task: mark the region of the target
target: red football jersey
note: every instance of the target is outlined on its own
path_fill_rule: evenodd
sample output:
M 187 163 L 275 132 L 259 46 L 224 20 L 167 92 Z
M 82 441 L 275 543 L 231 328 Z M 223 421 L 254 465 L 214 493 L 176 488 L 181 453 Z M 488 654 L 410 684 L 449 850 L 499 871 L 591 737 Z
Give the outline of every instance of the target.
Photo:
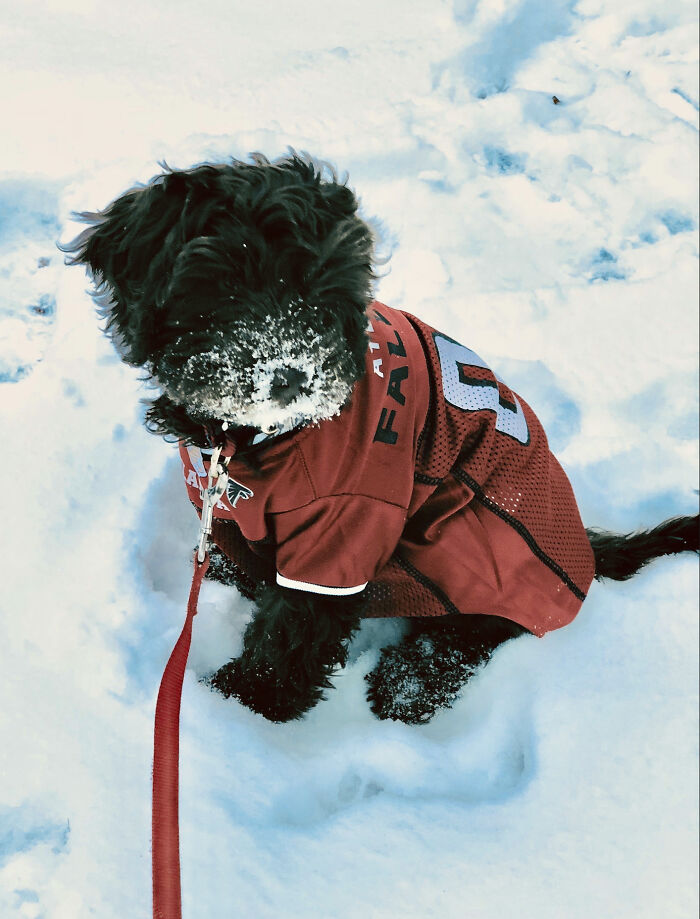
M 503 384 L 474 352 L 412 316 L 379 303 L 371 304 L 366 374 L 355 386 L 350 403 L 334 418 L 301 429 L 258 449 L 254 466 L 231 456 L 228 491 L 216 507 L 213 539 L 253 581 L 274 579 L 283 586 L 324 594 L 347 595 L 365 591 L 367 616 L 424 616 L 458 612 L 490 614 L 509 618 L 540 636 L 573 620 L 595 574 L 593 556 L 568 479 L 551 452 L 539 421 L 524 400 Z M 201 489 L 206 483 L 207 458 L 197 447 L 180 446 L 189 498 L 201 509 Z

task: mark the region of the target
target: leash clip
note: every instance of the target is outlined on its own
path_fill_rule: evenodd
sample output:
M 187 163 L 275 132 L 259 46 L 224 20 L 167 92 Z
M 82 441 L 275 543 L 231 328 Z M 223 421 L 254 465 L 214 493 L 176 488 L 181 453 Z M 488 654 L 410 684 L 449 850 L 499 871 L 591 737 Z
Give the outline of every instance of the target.
M 213 451 L 209 467 L 207 486 L 203 491 L 200 536 L 197 554 L 198 563 L 203 563 L 206 557 L 213 524 L 213 512 L 219 500 L 225 492 L 228 484 L 228 477 L 227 468 L 231 457 L 226 457 L 220 465 L 219 460 L 222 447 L 218 446 Z

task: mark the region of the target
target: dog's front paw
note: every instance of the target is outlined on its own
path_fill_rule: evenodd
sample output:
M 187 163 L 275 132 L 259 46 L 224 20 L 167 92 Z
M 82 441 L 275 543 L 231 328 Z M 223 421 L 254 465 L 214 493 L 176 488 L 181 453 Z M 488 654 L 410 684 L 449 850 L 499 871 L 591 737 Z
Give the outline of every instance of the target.
M 300 688 L 287 681 L 280 681 L 271 665 L 260 664 L 249 666 L 239 658 L 231 661 L 219 669 L 208 681 L 210 686 L 228 698 L 232 698 L 271 721 L 279 723 L 300 718 L 321 699 L 321 691 L 313 687 Z
M 417 635 L 408 637 L 398 645 L 383 649 L 378 664 L 365 678 L 368 684 L 367 697 L 371 709 L 378 718 L 395 720 L 410 724 L 419 724 L 428 722 L 439 708 L 450 708 L 461 690 L 483 658 L 451 646 L 441 636 Z

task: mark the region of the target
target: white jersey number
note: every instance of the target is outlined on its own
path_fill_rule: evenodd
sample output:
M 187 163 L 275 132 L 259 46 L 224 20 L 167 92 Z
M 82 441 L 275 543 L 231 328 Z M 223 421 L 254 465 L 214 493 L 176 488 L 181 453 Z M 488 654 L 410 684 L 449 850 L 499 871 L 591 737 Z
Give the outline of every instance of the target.
M 440 360 L 443 388 L 445 399 L 449 404 L 466 411 L 492 410 L 496 415 L 495 429 L 527 445 L 530 438 L 528 426 L 520 402 L 513 393 L 513 404 L 503 399 L 496 384 L 492 381 L 470 378 L 468 371 L 470 367 L 490 369 L 486 363 L 472 350 L 440 334 L 435 334 L 434 338 Z

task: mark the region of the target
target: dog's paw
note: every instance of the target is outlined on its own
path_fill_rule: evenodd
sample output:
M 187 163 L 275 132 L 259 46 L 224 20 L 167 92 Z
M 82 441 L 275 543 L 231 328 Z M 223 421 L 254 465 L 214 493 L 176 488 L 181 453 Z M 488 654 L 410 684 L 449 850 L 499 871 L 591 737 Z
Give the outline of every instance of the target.
M 219 692 L 227 698 L 233 698 L 253 711 L 262 715 L 268 720 L 278 723 L 299 719 L 322 698 L 321 690 L 311 686 L 302 688 L 278 679 L 273 668 L 264 664 L 249 667 L 238 657 L 222 667 L 206 681 L 211 688 Z
M 420 634 L 408 637 L 398 645 L 383 649 L 378 665 L 364 677 L 368 684 L 367 697 L 371 710 L 378 718 L 395 720 L 410 724 L 420 724 L 428 722 L 439 708 L 450 708 L 463 687 L 485 658 L 471 649 L 465 650 L 452 646 L 441 637 Z

